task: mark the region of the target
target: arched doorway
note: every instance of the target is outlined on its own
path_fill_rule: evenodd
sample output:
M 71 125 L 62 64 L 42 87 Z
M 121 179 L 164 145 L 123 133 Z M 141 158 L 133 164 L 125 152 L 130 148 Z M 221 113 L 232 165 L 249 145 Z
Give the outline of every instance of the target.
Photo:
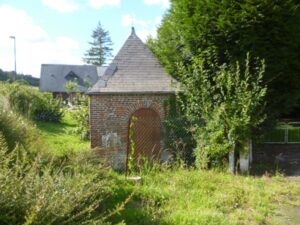
M 160 153 L 160 135 L 161 123 L 160 118 L 157 112 L 152 109 L 148 108 L 143 108 L 134 112 L 131 117 L 129 121 L 129 126 L 128 135 L 129 139 L 128 150 L 128 157 L 131 157 L 135 164 L 140 164 L 146 159 L 152 162 L 159 159 Z

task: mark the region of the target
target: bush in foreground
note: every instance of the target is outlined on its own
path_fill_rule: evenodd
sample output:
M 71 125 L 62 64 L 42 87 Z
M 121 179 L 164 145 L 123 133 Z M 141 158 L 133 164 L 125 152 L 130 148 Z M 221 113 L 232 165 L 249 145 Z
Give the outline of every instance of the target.
M 107 219 L 113 214 L 121 209 L 122 205 L 116 208 L 112 207 L 112 212 L 107 212 L 108 208 L 103 203 L 112 196 L 115 190 L 113 180 L 104 169 L 90 162 L 86 159 L 81 158 L 74 161 L 48 159 L 38 154 L 33 161 L 21 147 L 16 147 L 12 152 L 8 153 L 6 144 L 3 137 L 0 138 L 0 224 L 6 225 L 25 224 L 108 224 Z
M 9 152 L 11 151 L 18 145 L 27 151 L 29 148 L 32 154 L 36 148 L 39 144 L 38 145 L 39 140 L 39 136 L 37 130 L 35 129 L 33 124 L 29 121 L 7 109 L 2 105 L 0 100 L 0 132 L 2 137 L 6 144 Z

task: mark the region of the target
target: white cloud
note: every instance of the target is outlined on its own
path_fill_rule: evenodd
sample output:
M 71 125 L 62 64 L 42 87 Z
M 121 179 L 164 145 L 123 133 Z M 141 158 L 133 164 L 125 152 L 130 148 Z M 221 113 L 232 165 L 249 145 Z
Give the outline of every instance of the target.
M 163 17 L 161 16 L 157 16 L 155 19 L 155 25 L 157 26 L 161 24 Z
M 42 1 L 44 5 L 55 10 L 63 13 L 67 12 L 71 12 L 75 11 L 79 9 L 79 5 L 72 0 L 44 0 Z
M 170 6 L 170 0 L 144 0 L 144 3 L 147 5 L 161 5 L 165 8 L 169 8 Z
M 146 27 L 148 25 L 147 21 L 143 20 L 141 20 L 137 19 L 134 15 L 126 14 L 128 15 L 123 15 L 122 18 L 122 26 L 126 27 L 133 26 L 139 26 Z
M 11 72 L 14 68 L 13 40 L 8 37 L 12 35 L 16 36 L 17 56 L 17 72 L 20 73 L 30 74 L 34 76 L 39 76 L 40 72 L 41 63 L 54 63 L 77 64 L 82 64 L 80 54 L 79 44 L 72 38 L 64 36 L 54 38 L 50 38 L 46 31 L 35 23 L 32 19 L 25 11 L 17 9 L 7 5 L 0 5 L 0 25 L 1 29 L 0 38 L 0 68 Z
M 119 6 L 121 4 L 121 0 L 89 0 L 89 4 L 92 8 L 96 8 L 97 9 L 101 8 L 105 6 Z
M 138 37 L 144 42 L 146 41 L 149 36 L 154 37 L 156 37 L 156 29 L 154 28 L 150 29 L 142 28 L 143 29 L 138 29 L 136 32 Z

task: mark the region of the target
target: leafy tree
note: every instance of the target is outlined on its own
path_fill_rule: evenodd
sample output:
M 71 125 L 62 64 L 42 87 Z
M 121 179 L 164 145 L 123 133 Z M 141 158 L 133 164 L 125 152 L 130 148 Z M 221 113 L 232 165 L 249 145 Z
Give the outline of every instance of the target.
M 99 22 L 96 28 L 93 32 L 91 36 L 93 40 L 89 43 L 91 46 L 91 48 L 85 52 L 85 57 L 82 59 L 89 64 L 100 66 L 106 63 L 106 60 L 110 58 L 112 56 L 111 51 L 112 53 L 112 43 L 111 39 L 109 35 L 109 32 L 103 29 L 101 23 Z
M 220 62 L 223 63 L 233 64 L 237 61 L 242 62 L 247 52 L 251 52 L 252 56 L 265 59 L 266 69 L 263 82 L 268 85 L 267 100 L 267 106 L 266 108 L 268 119 L 273 120 L 288 112 L 294 107 L 300 96 L 300 91 L 299 87 L 300 83 L 299 75 L 300 65 L 299 61 L 300 57 L 300 9 L 298 0 L 239 0 L 235 1 L 229 0 L 173 0 L 169 11 L 163 19 L 162 23 L 158 30 L 157 39 L 150 39 L 147 44 L 159 58 L 161 62 L 174 77 L 180 79 L 179 72 L 176 65 L 180 62 L 185 65 L 189 65 L 193 63 L 193 58 L 203 51 L 215 51 Z M 192 87 L 198 90 L 200 87 Z
M 264 62 L 252 60 L 251 66 L 249 54 L 242 67 L 238 61 L 235 65 L 229 64 L 220 64 L 218 60 L 210 53 L 204 52 L 200 56 L 195 58 L 192 65 L 186 67 L 182 66 L 180 72 L 182 81 L 181 85 L 185 98 L 184 107 L 189 120 L 194 123 L 197 135 L 196 160 L 196 164 L 202 168 L 206 168 L 209 163 L 219 163 L 231 151 L 235 151 L 238 153 L 245 150 L 244 145 L 251 136 L 251 129 L 264 121 L 264 99 L 267 88 L 262 84 L 262 80 L 265 69 Z

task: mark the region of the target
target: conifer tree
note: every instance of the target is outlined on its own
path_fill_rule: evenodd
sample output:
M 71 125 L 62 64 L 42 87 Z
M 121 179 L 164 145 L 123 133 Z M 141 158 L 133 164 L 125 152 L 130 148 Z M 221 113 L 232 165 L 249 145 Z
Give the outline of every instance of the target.
M 93 40 L 88 43 L 92 46 L 86 52 L 83 59 L 86 63 L 95 65 L 100 66 L 105 64 L 108 59 L 112 57 L 111 53 L 113 49 L 111 48 L 112 44 L 112 42 L 108 31 L 104 30 L 100 22 L 99 22 L 95 30 L 94 29 L 91 36 Z

